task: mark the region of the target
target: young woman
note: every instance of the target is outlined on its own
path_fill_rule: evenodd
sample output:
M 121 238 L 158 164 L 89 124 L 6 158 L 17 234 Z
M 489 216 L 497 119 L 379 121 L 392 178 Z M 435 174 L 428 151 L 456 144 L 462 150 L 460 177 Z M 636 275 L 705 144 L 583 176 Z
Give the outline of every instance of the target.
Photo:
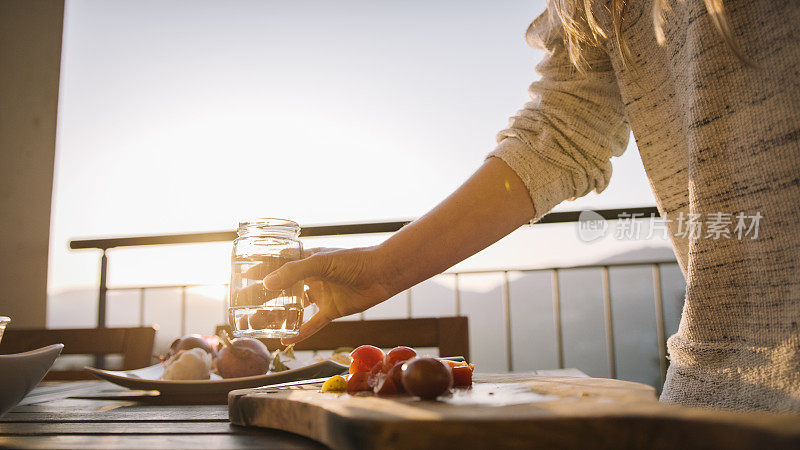
M 744 0 L 638 0 L 555 0 L 527 31 L 528 42 L 548 52 L 537 68 L 542 78 L 530 86 L 531 101 L 511 119 L 509 127 L 498 135 L 499 144 L 473 176 L 437 207 L 377 247 L 317 252 L 303 260 L 288 264 L 264 279 L 268 288 L 277 289 L 304 278 L 320 311 L 304 324 L 295 342 L 308 337 L 333 319 L 364 310 L 474 254 L 529 221 L 538 219 L 560 202 L 606 188 L 612 172 L 610 158 L 623 153 L 632 129 L 660 210 L 670 226 L 675 253 L 687 279 L 686 299 L 679 330 L 668 342 L 670 365 L 661 400 L 691 405 L 800 412 L 800 162 L 800 41 L 797 37 L 800 3 L 792 0 L 751 1 Z M 701 224 L 713 218 L 731 221 L 728 238 L 713 239 L 704 231 L 679 234 L 682 216 Z M 750 225 L 736 235 L 737 218 L 758 218 L 757 230 Z

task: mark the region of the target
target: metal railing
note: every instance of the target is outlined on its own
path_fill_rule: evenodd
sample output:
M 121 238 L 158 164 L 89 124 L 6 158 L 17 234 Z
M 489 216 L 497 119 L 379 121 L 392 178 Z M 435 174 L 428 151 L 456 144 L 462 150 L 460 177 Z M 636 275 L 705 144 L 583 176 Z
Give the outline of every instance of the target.
M 454 277 L 454 315 L 462 315 L 460 277 L 470 274 L 502 274 L 503 280 L 501 296 L 505 326 L 506 358 L 508 371 L 513 371 L 513 340 L 511 324 L 511 300 L 509 272 L 526 273 L 547 271 L 551 272 L 552 288 L 553 316 L 558 367 L 564 369 L 564 350 L 563 327 L 561 315 L 560 272 L 571 269 L 600 269 L 609 371 L 611 378 L 616 378 L 617 370 L 615 351 L 609 268 L 629 266 L 652 266 L 657 333 L 659 345 L 659 358 L 662 381 L 666 373 L 665 325 L 661 287 L 661 264 L 677 264 L 674 260 L 640 263 L 622 263 L 544 268 L 518 269 L 501 269 L 449 272 L 438 275 Z M 97 318 L 98 327 L 105 327 L 107 316 L 107 291 L 139 291 L 139 323 L 144 325 L 146 291 L 157 289 L 179 289 L 181 306 L 180 329 L 182 334 L 186 334 L 187 298 L 187 289 L 199 287 L 224 286 L 225 290 L 221 308 L 223 320 L 227 320 L 226 306 L 228 293 L 228 284 L 191 284 L 107 287 L 108 261 L 107 250 L 112 248 L 136 246 L 232 241 L 237 235 L 234 231 L 177 234 L 169 235 L 121 237 L 74 240 L 70 241 L 70 249 L 101 249 Z M 385 222 L 339 225 L 325 225 L 302 227 L 302 237 L 312 237 L 377 233 L 386 233 L 397 231 L 410 221 Z M 621 216 L 646 218 L 659 213 L 655 207 L 600 210 L 594 211 L 607 220 L 614 220 Z M 540 220 L 538 224 L 577 222 L 581 211 L 550 213 Z M 412 288 L 405 291 L 406 317 L 412 318 Z M 103 366 L 103 360 L 97 359 L 98 368 Z M 361 313 L 362 320 L 366 317 Z
M 513 345 L 511 318 L 511 301 L 509 273 L 551 272 L 552 288 L 553 319 L 558 369 L 565 368 L 563 328 L 561 313 L 560 275 L 564 270 L 599 269 L 601 273 L 606 344 L 610 377 L 615 379 L 617 375 L 616 354 L 614 344 L 614 327 L 611 306 L 611 293 L 609 269 L 625 267 L 651 267 L 654 293 L 654 307 L 657 337 L 659 344 L 659 366 L 663 381 L 666 375 L 666 341 L 663 303 L 662 298 L 661 265 L 677 265 L 677 260 L 580 265 L 545 268 L 519 269 L 505 269 L 447 272 L 440 276 L 451 276 L 455 278 L 455 311 L 458 316 L 461 310 L 460 299 L 461 295 L 457 280 L 463 275 L 476 274 L 503 274 L 503 281 L 501 302 L 503 307 L 506 345 L 507 350 L 506 361 L 508 371 L 513 371 Z M 408 297 L 410 302 L 410 291 Z
M 454 315 L 461 315 L 461 290 L 458 279 L 466 275 L 502 274 L 501 300 L 505 332 L 507 371 L 514 371 L 510 277 L 509 273 L 523 274 L 541 272 L 551 273 L 552 290 L 551 294 L 557 363 L 559 369 L 565 368 L 563 326 L 561 314 L 560 274 L 567 270 L 590 269 L 600 270 L 606 346 L 610 378 L 617 378 L 617 363 L 614 339 L 614 325 L 612 313 L 611 283 L 609 273 L 611 269 L 626 267 L 651 267 L 654 298 L 653 310 L 654 310 L 659 353 L 658 357 L 661 382 L 665 379 L 667 367 L 665 342 L 666 342 L 661 276 L 661 265 L 677 265 L 676 260 L 606 264 L 524 269 L 499 269 L 468 271 L 446 272 L 435 277 L 451 277 L 454 281 Z M 227 301 L 229 284 L 189 284 L 111 287 L 106 290 L 117 292 L 134 291 L 139 293 L 139 326 L 145 326 L 145 293 L 150 290 L 179 290 L 180 298 L 180 330 L 182 335 L 187 334 L 188 289 L 204 287 L 223 287 L 224 292 L 221 304 L 220 320 L 224 323 L 227 319 Z M 405 300 L 406 318 L 412 318 L 412 287 L 398 295 Z M 359 320 L 365 320 L 365 313 L 360 313 Z

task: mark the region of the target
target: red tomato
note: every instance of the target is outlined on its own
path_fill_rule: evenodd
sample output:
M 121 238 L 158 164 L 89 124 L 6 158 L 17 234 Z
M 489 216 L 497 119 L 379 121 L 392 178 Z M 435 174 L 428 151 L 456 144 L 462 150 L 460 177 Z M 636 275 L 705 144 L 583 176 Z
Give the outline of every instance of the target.
M 453 387 L 468 387 L 472 385 L 473 365 L 463 366 L 452 367 L 453 379 Z
M 415 350 L 409 347 L 403 346 L 398 346 L 389 351 L 386 356 L 386 361 L 389 368 L 393 367 L 397 363 L 406 361 L 417 356 L 417 354 Z
M 369 345 L 362 345 L 351 352 L 350 357 L 352 360 L 349 370 L 351 374 L 359 372 L 368 372 L 379 362 L 383 361 L 385 356 L 384 352 L 379 348 Z
M 368 376 L 367 381 L 368 385 L 373 388 L 376 386 L 379 376 L 386 374 L 384 362 L 381 361 L 374 365 L 370 371 L 368 372 Z
M 368 372 L 358 372 L 350 375 L 347 381 L 347 392 L 351 394 L 361 391 L 367 391 L 371 390 L 370 386 L 367 383 Z
M 376 385 L 372 388 L 374 392 L 379 395 L 390 395 L 397 394 L 399 390 L 397 386 L 391 377 L 386 374 L 381 373 L 378 377 Z
M 398 389 L 388 373 L 387 367 L 385 362 L 378 362 L 367 375 L 367 384 L 377 394 L 383 395 L 390 394 L 394 394 L 398 393 Z M 401 364 L 394 366 L 400 368 L 401 368 Z

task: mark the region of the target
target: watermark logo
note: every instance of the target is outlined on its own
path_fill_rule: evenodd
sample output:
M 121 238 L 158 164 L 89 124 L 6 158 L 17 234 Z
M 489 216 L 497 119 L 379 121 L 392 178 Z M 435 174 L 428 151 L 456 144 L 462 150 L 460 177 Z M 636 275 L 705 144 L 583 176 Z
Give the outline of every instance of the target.
M 715 240 L 728 239 L 742 240 L 749 239 L 754 240 L 758 238 L 760 222 L 763 217 L 760 212 L 749 215 L 742 212 L 734 213 L 721 212 L 701 213 L 680 213 L 676 216 L 662 217 L 652 213 L 649 218 L 640 213 L 621 212 L 617 217 L 609 219 L 614 223 L 613 237 L 617 240 L 628 240 L 651 239 L 655 237 L 669 239 L 671 231 L 675 238 L 694 240 L 705 239 Z M 595 211 L 585 210 L 578 215 L 577 232 L 579 239 L 587 243 L 599 240 L 609 234 L 611 226 L 608 221 Z M 674 229 L 670 229 L 671 223 Z
M 580 213 L 579 218 L 577 232 L 579 239 L 585 242 L 592 242 L 602 238 L 605 236 L 609 228 L 609 224 L 601 215 L 594 211 L 589 210 L 585 210 Z

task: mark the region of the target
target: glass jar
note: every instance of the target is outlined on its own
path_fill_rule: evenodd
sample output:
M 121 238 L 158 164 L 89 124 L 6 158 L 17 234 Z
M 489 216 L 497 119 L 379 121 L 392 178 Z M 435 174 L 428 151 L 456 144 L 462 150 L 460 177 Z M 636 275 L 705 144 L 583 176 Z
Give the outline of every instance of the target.
M 265 218 L 239 222 L 238 236 L 233 243 L 230 291 L 230 302 L 228 310 L 228 318 L 234 337 L 279 338 L 297 336 L 303 317 L 302 298 L 304 290 L 302 281 L 282 291 L 267 290 L 263 283 L 264 277 L 287 262 L 302 259 L 302 245 L 298 238 L 300 233 L 300 226 L 291 220 Z

